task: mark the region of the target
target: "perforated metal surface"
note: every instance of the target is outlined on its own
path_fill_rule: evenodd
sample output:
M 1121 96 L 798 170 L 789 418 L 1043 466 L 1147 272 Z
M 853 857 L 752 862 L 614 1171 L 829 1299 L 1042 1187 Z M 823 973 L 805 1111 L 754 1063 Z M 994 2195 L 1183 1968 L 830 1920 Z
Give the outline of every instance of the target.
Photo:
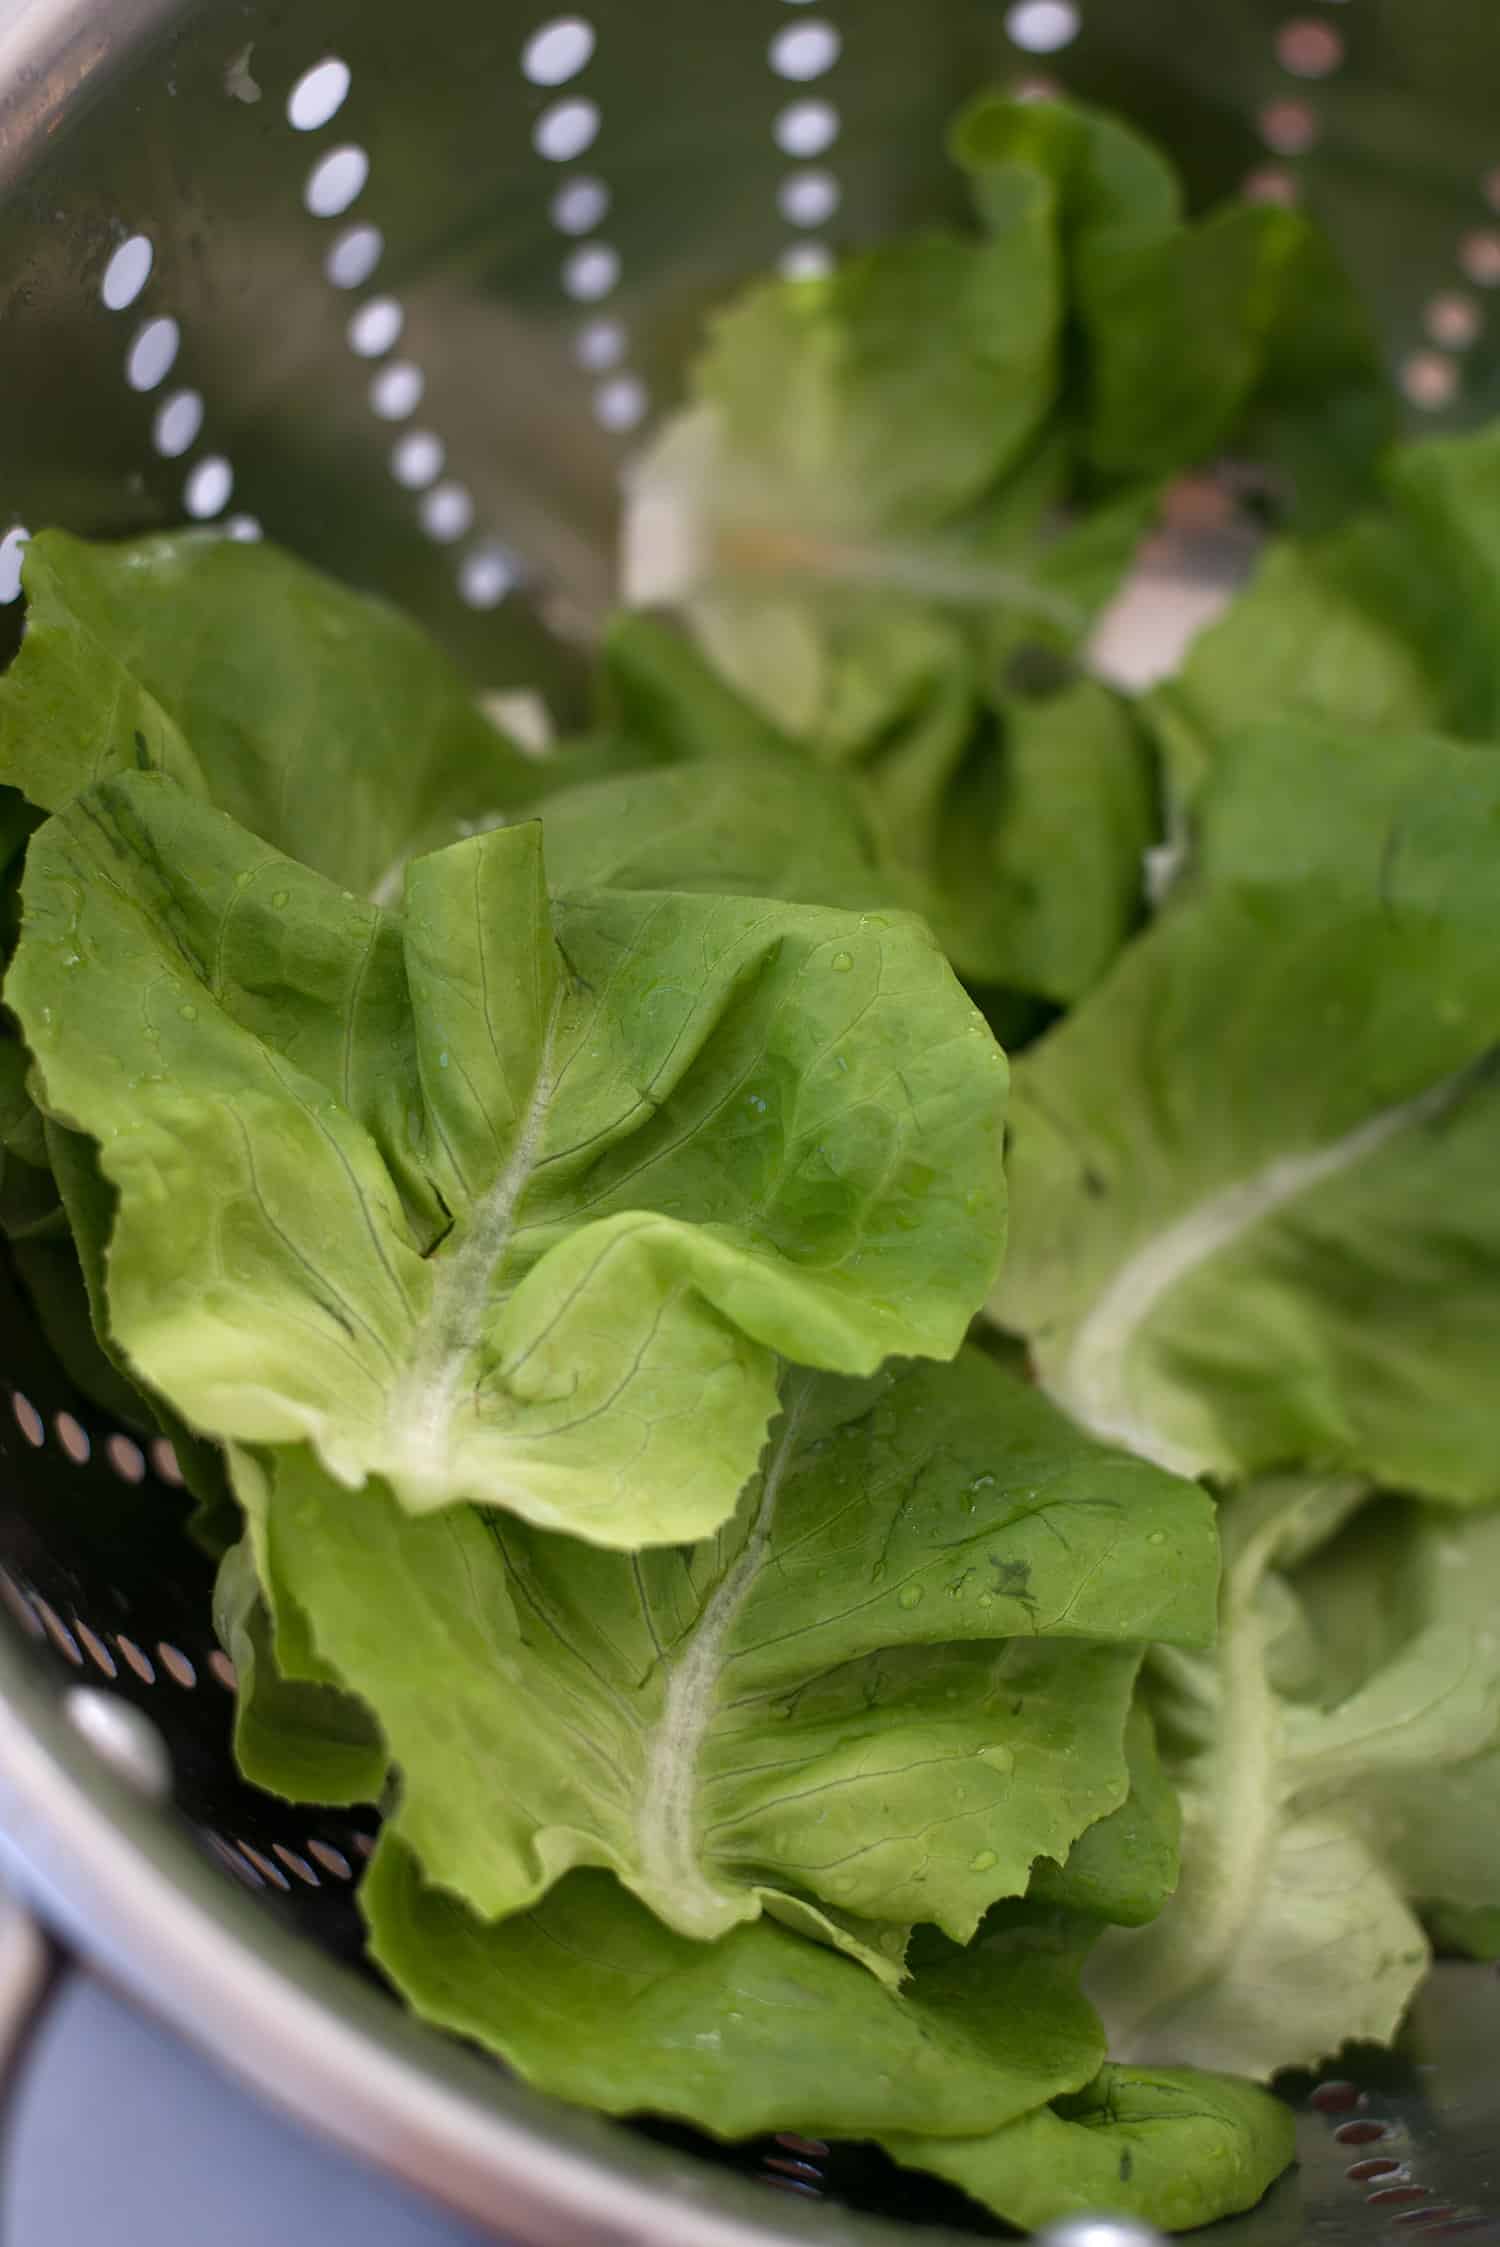
M 1376 305 L 1415 419 L 1438 424 L 1500 411 L 1500 123 L 1495 0 L 976 0 L 580 0 L 576 10 L 496 0 L 223 0 L 0 0 L 0 635 L 14 622 L 19 548 L 27 525 L 114 534 L 193 517 L 276 539 L 415 610 L 459 652 L 481 687 L 537 687 L 565 714 L 578 691 L 587 631 L 608 600 L 618 471 L 653 415 L 674 400 L 705 309 L 752 270 L 815 270 L 841 247 L 962 207 L 941 150 L 945 119 L 980 84 L 1061 85 L 1118 106 L 1174 148 L 1199 198 L 1234 188 L 1308 203 L 1328 220 Z M 147 1711 L 169 1747 L 175 1811 L 195 1850 L 335 1957 L 358 1957 L 352 1885 L 374 1818 L 296 1812 L 243 1786 L 227 1753 L 232 1675 L 210 1632 L 208 1564 L 185 1538 L 170 1456 L 72 1394 L 7 1281 L 0 1285 L 0 1590 L 10 1625 L 60 1686 L 84 1680 Z M 1257 2247 L 1488 2227 L 1500 2190 L 1493 2157 L 1500 1990 L 1482 1970 L 1445 1969 L 1424 2002 L 1409 2053 L 1326 2085 L 1303 2108 L 1302 2172 L 1223 2236 Z M 820 2197 L 823 2236 L 858 2235 L 830 2204 L 962 2229 L 970 2213 L 865 2155 L 788 2137 L 731 2158 L 785 2195 L 764 2221 L 796 2224 L 790 2201 Z M 751 2236 L 733 2180 L 683 2156 L 681 2134 L 658 2131 L 660 2166 L 632 2152 L 628 2190 L 660 2191 L 659 2222 L 620 2217 L 622 2235 Z M 464 2202 L 516 2214 L 499 2183 L 520 2156 L 495 2142 Z M 414 2126 L 383 2150 L 436 2185 L 431 2148 Z M 226 1907 L 225 1942 L 256 1943 L 256 1922 Z M 549 2173 L 536 2197 L 578 2208 Z M 603 2164 L 608 2132 L 578 2157 Z

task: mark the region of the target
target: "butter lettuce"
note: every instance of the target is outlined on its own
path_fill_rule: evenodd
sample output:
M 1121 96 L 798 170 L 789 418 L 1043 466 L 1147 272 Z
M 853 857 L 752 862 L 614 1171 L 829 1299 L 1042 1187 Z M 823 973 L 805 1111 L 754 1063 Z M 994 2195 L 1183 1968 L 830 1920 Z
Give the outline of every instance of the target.
M 767 1453 L 730 1524 L 705 1543 L 631 1555 L 602 1551 L 471 1508 L 415 1521 L 377 1485 L 351 1497 L 298 1449 L 239 1459 L 236 1474 L 273 1585 L 291 1585 L 318 1665 L 368 1704 L 403 1777 L 394 1827 L 433 1880 L 491 1920 L 527 1909 L 573 1866 L 605 1866 L 679 1933 L 708 1940 L 767 1910 L 846 1948 L 887 1979 L 900 1978 L 904 1926 L 927 1921 L 965 1942 L 993 1901 L 1024 1892 L 1034 1859 L 1061 1857 L 1136 1786 L 1131 1835 L 1115 1837 L 1115 1863 L 1077 1866 L 1060 1893 L 1085 1908 L 1141 1917 L 1161 1876 L 1163 1809 L 1148 1738 L 1125 1733 L 1143 1643 L 1203 1645 L 1211 1631 L 1218 1558 L 1211 1505 L 1197 1488 L 1091 1443 L 1016 1377 L 973 1350 L 951 1366 L 905 1366 L 866 1383 L 792 1374 Z
M 359 1890 L 374 1964 L 407 2002 L 549 2092 L 730 2137 L 770 2129 L 858 2137 L 1019 2227 L 1111 2211 L 1176 2230 L 1248 2208 L 1292 2156 L 1289 2114 L 1251 2079 L 1396 2030 L 1437 1941 L 1485 1956 L 1500 1924 L 1500 1653 L 1489 1610 L 1500 1545 L 1493 1367 L 1500 1358 L 1500 762 L 1500 439 L 1393 447 L 1392 397 L 1359 302 L 1316 227 L 1269 204 L 1189 214 L 1173 167 L 1122 124 L 1082 105 L 984 97 L 953 129 L 976 220 L 875 244 L 816 279 L 755 286 L 715 319 L 689 389 L 627 479 L 623 614 L 604 633 L 587 733 L 523 754 L 487 714 L 536 701 L 477 690 L 411 623 L 268 547 L 196 531 L 101 547 L 49 531 L 29 543 L 22 651 L 0 684 L 0 1233 L 58 1356 L 112 1424 L 168 1434 L 198 1498 L 246 1777 L 291 1801 L 378 1805 L 385 1826 Z M 1272 532 L 1252 582 L 1171 679 L 1133 702 L 1088 674 L 1092 634 L 1180 474 L 1253 459 Z M 1025 1052 L 1009 1067 L 965 983 Z
M 998 1140 L 1006 1064 L 922 928 L 906 919 L 689 894 L 597 890 L 548 902 L 538 824 L 495 831 L 413 863 L 400 918 L 341 892 L 158 774 L 106 781 L 43 828 L 29 850 L 23 936 L 4 988 L 31 1044 L 46 1109 L 95 1141 L 118 1204 L 109 1256 L 109 1329 L 139 1379 L 203 1434 L 259 1443 L 307 1442 L 347 1486 L 381 1474 L 417 1510 L 471 1497 L 622 1547 L 703 1535 L 731 1512 L 774 1411 L 778 1358 L 867 1373 L 895 1350 L 951 1355 L 994 1272 L 1004 1232 Z
M 679 2118 L 723 2138 L 782 2128 L 867 2138 L 910 2128 L 941 2135 L 988 2130 L 1094 2078 L 1103 2056 L 1102 2033 L 1077 1984 L 1091 1930 L 1063 1915 L 1021 1913 L 965 1949 L 927 1935 L 909 1987 L 892 1991 L 851 1961 L 764 1919 L 713 1942 L 695 1942 L 668 1929 L 604 1872 L 572 1872 L 532 1914 L 490 1923 L 423 1878 L 409 1850 L 385 1834 L 360 1889 L 374 1958 L 424 2015 L 488 2047 L 535 2086 L 616 2114 L 650 2113 Z
M 1226 743 L 1198 809 L 1199 871 L 1092 995 L 1018 1063 L 1012 1108 L 1010 1256 L 993 1304 L 1001 1323 L 1026 1337 L 1049 1392 L 1088 1427 L 1183 1472 L 1241 1476 L 1294 1461 L 1347 1466 L 1411 1491 L 1468 1504 L 1500 1498 L 1489 1376 L 1500 1344 L 1500 1302 L 1482 1244 L 1500 1225 L 1492 1150 L 1499 1111 L 1492 1058 L 1500 1039 L 1500 912 L 1495 837 L 1500 831 L 1500 762 L 1443 740 L 1353 736 L 1279 726 Z
M 987 2137 L 885 2137 L 886 2147 L 898 2160 L 941 2176 L 1005 2220 L 1027 2231 L 1065 2218 L 1106 2212 L 1172 2231 L 1192 2229 L 1253 2207 L 1294 2157 L 1295 2127 L 1292 2111 L 1269 2093 L 1236 2077 L 1200 2070 L 1135 2068 L 1110 2065 L 1079 2093 L 1058 2098 Z
M 951 137 L 954 156 L 971 175 L 981 217 L 1004 233 L 1017 176 L 1041 177 L 1050 184 L 1062 247 L 1082 402 L 1079 418 L 1083 456 L 1095 474 L 1111 479 L 1160 477 L 1207 458 L 1234 438 L 1285 470 L 1302 517 L 1328 520 L 1365 494 L 1396 428 L 1394 399 L 1363 304 L 1325 238 L 1302 214 L 1274 205 L 1229 204 L 1195 221 L 1184 218 L 1180 185 L 1161 153 L 1110 116 L 1078 103 L 1012 101 L 989 96 L 962 114 Z
M 1160 1651 L 1153 1659 L 1155 1709 L 1183 1807 L 1182 1874 L 1175 1898 L 1149 1927 L 1108 1930 L 1090 1960 L 1087 1985 L 1107 2024 L 1112 2055 L 1126 2061 L 1183 2063 L 1259 2075 L 1327 2058 L 1346 2040 L 1389 2041 L 1431 1957 L 1408 1897 L 1451 1884 L 1454 1864 L 1493 1826 L 1495 1745 L 1500 1732 L 1500 1646 L 1446 1597 L 1417 1601 L 1416 1625 L 1349 1692 L 1299 1700 L 1277 1690 L 1277 1644 L 1287 1627 L 1287 1588 L 1275 1567 L 1343 1519 L 1364 1495 L 1358 1483 L 1291 1477 L 1254 1486 L 1225 1509 L 1226 1561 L 1217 1652 L 1210 1658 Z M 1476 1784 L 1487 1811 L 1450 1842 L 1441 1821 Z
M 92 783 L 114 772 L 163 771 L 276 848 L 364 895 L 391 895 L 406 859 L 497 817 L 537 793 L 537 769 L 484 717 L 457 669 L 417 626 L 385 604 L 340 585 L 269 544 L 226 539 L 219 531 L 173 532 L 115 546 L 48 531 L 28 543 L 23 573 L 28 615 L 20 652 L 0 685 L 0 780 L 45 812 L 61 810 Z
M 231 1546 L 221 1560 L 215 1585 L 214 1620 L 216 1635 L 235 1666 L 236 1680 L 235 1758 L 243 1774 L 254 1784 L 290 1799 L 338 1806 L 379 1801 L 389 1763 L 378 1729 L 363 1705 L 328 1675 L 304 1676 L 291 1671 L 292 1661 L 313 1670 L 317 1661 L 306 1642 L 289 1660 L 286 1646 L 300 1617 L 294 1599 L 284 1586 L 277 1593 L 279 1632 L 263 1594 L 250 1535 Z

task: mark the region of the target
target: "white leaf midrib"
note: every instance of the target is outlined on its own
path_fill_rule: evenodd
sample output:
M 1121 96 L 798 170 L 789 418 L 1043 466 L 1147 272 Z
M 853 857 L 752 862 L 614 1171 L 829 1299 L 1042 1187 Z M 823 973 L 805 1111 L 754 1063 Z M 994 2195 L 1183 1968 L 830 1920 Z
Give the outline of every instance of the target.
M 453 1413 L 478 1336 L 479 1322 L 494 1300 L 494 1282 L 515 1233 L 517 1211 L 536 1167 L 556 1082 L 555 1051 L 564 998 L 559 988 L 542 1037 L 532 1089 L 506 1163 L 487 1193 L 473 1207 L 452 1255 L 434 1257 L 431 1299 L 411 1339 L 407 1368 L 391 1401 L 390 1425 L 400 1469 L 421 1487 L 440 1488 L 451 1470 Z
M 1216 1730 L 1213 1744 L 1181 1778 L 1186 1812 L 1179 1891 L 1154 1927 L 1129 1933 L 1107 1945 L 1109 1985 L 1092 1993 L 1105 2009 L 1112 2050 L 1124 2058 L 1147 2059 L 1171 2041 L 1171 2027 L 1185 2008 L 1228 1973 L 1263 1903 L 1285 1814 L 1280 1767 L 1284 1748 L 1280 1708 L 1267 1674 L 1267 1627 L 1255 1604 L 1269 1556 L 1270 1540 L 1264 1540 L 1229 1571 L 1221 1599 L 1219 1644 L 1212 1661 Z M 1120 1972 L 1121 1958 L 1136 1967 L 1127 1977 Z
M 1173 1472 L 1195 1475 L 1212 1463 L 1154 1425 L 1148 1411 L 1137 1408 L 1131 1396 L 1130 1352 L 1137 1335 L 1166 1296 L 1213 1257 L 1234 1246 L 1244 1235 L 1316 1186 L 1346 1171 L 1404 1132 L 1436 1118 L 1458 1098 L 1475 1074 L 1472 1063 L 1408 1100 L 1374 1115 L 1328 1146 L 1275 1159 L 1258 1172 L 1215 1193 L 1149 1238 L 1118 1268 L 1077 1327 L 1062 1366 L 1046 1385 L 1055 1399 L 1099 1437 L 1122 1444 Z
M 646 1740 L 636 1837 L 642 1883 L 669 1905 L 674 1923 L 699 1922 L 705 1933 L 721 1932 L 740 1915 L 704 1872 L 698 1832 L 698 1800 L 702 1751 L 719 1704 L 727 1641 L 762 1565 L 774 1529 L 777 1506 L 806 1399 L 806 1390 L 788 1405 L 766 1461 L 759 1501 L 740 1553 L 719 1584 L 667 1673 L 660 1713 Z

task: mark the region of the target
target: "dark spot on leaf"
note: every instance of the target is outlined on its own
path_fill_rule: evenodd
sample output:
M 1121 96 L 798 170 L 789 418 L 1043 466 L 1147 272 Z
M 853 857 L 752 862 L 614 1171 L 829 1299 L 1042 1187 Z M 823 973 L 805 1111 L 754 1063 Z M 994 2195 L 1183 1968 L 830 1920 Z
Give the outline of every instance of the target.
M 1123 2183 L 1127 2183 L 1131 2180 L 1133 2173 L 1133 2156 L 1130 2148 L 1126 2148 L 1121 2151 L 1119 2158 L 1118 2171 L 1119 2180 Z
M 1082 1176 L 1082 1182 L 1086 1193 L 1092 1198 L 1103 1198 L 1107 1192 L 1106 1182 L 1098 1172 L 1090 1167 L 1085 1167 Z
M 1012 1559 L 993 1553 L 988 1556 L 995 1580 L 994 1590 L 1001 1596 L 1015 1601 L 1029 1614 L 1036 1613 L 1037 1603 L 1029 1588 L 1031 1571 L 1030 1563 L 1023 1559 Z
M 137 767 L 142 770 L 149 770 L 151 766 L 149 749 L 144 733 L 137 728 L 133 734 L 133 740 Z

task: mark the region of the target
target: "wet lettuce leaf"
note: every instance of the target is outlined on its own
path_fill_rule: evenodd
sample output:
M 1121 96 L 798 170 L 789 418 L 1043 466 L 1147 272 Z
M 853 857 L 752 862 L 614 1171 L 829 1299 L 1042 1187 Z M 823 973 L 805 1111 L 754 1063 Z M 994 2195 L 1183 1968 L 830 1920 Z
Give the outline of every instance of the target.
M 422 1877 L 413 1854 L 386 1831 L 359 1890 L 374 1959 L 418 2013 L 487 2047 L 536 2087 L 612 2113 L 670 2116 L 726 2139 L 777 2129 L 869 2138 L 912 2128 L 937 2135 L 990 2130 L 1092 2080 L 1104 2055 L 1101 2032 L 1077 1985 L 1091 1931 L 1065 1915 L 1019 1913 L 966 1949 L 931 1934 L 922 1939 L 910 1985 L 895 1992 L 845 1958 L 763 1918 L 712 1942 L 696 1942 L 668 1929 L 605 1872 L 572 1871 L 532 1913 L 489 1922 Z
M 1125 1732 L 1143 1642 L 1202 1645 L 1211 1631 L 1218 1558 L 1211 1505 L 1199 1489 L 1088 1441 L 1029 1386 L 975 1350 L 948 1366 L 904 1365 L 863 1384 L 809 1373 L 787 1377 L 782 1416 L 732 1522 L 707 1542 L 636 1554 L 609 1553 L 472 1508 L 415 1521 L 377 1484 L 351 1497 L 301 1449 L 240 1458 L 235 1477 L 264 1554 L 263 1579 L 292 1587 L 319 1663 L 369 1704 L 403 1777 L 395 1828 L 431 1879 L 490 1919 L 525 1910 L 573 1866 L 605 1866 L 680 1934 L 710 1940 L 764 1910 L 835 1942 L 887 1978 L 900 1978 L 903 1924 L 931 1921 L 962 1942 L 996 1899 L 1022 1893 L 1036 1857 L 1060 1858 L 1136 1784 L 1135 1828 L 1169 1825 L 1145 1739 Z M 1154 1833 L 1094 1869 L 1093 1890 L 1126 1887 L 1145 1911 L 1164 1845 Z
M 1252 2208 L 1295 2157 L 1295 2126 L 1292 2111 L 1264 2089 L 1231 2076 L 1187 2069 L 1145 2069 L 1109 2065 L 1083 2091 L 1057 2099 L 987 2137 L 889 2137 L 884 2142 L 896 2159 L 953 2182 L 993 2213 L 1027 2231 L 1076 2215 L 1113 2214 L 1171 2231 L 1188 2230 Z
M 118 1203 L 109 1261 L 109 1329 L 137 1377 L 201 1433 L 251 1442 L 309 1442 L 346 1485 L 380 1473 L 417 1510 L 467 1497 L 624 1547 L 703 1535 L 731 1513 L 774 1411 L 778 1359 L 867 1373 L 894 1351 L 951 1355 L 1000 1258 L 1005 1210 L 998 1144 L 1006 1063 L 925 933 L 911 920 L 710 896 L 604 890 L 548 901 L 538 824 L 494 831 L 413 863 L 400 918 L 338 890 L 158 774 L 106 781 L 41 831 L 28 854 L 25 932 L 4 989 L 34 1051 L 48 1111 L 94 1138 Z
M 1091 1959 L 1087 1985 L 1106 2022 L 1112 2055 L 1128 2062 L 1188 2064 L 1255 2075 L 1323 2059 L 1347 2040 L 1389 2041 L 1429 1963 L 1429 1947 L 1409 1904 L 1413 1852 L 1441 1860 L 1446 1842 L 1421 1830 L 1422 1796 L 1429 1808 L 1486 1762 L 1500 1726 L 1500 1653 L 1492 1633 L 1439 1608 L 1353 1691 L 1328 1703 L 1290 1699 L 1275 1688 L 1276 1644 L 1286 1626 L 1286 1585 L 1274 1575 L 1278 1562 L 1294 1560 L 1311 1523 L 1321 1535 L 1350 1514 L 1364 1487 L 1355 1481 L 1290 1476 L 1251 1487 L 1224 1509 L 1225 1564 L 1218 1649 L 1210 1658 L 1160 1649 L 1151 1661 L 1158 1727 L 1183 1807 L 1182 1872 L 1175 1898 L 1149 1927 L 1108 1930 Z
M 20 653 L 0 683 L 0 779 L 41 810 L 57 811 L 109 773 L 145 769 L 165 772 L 271 845 L 362 895 L 391 895 L 406 860 L 532 799 L 539 770 L 482 715 L 461 675 L 417 626 L 382 602 L 344 587 L 275 547 L 201 529 L 109 545 L 47 530 L 29 541 L 22 573 L 28 614 Z
M 1049 1392 L 1088 1427 L 1183 1472 L 1241 1476 L 1295 1461 L 1348 1466 L 1411 1492 L 1467 1503 L 1500 1498 L 1491 1401 L 1500 1312 L 1483 1243 L 1500 1225 L 1492 1151 L 1500 1098 L 1492 1058 L 1500 1042 L 1500 763 L 1455 743 L 1282 726 L 1226 743 L 1198 809 L 1198 871 L 1092 995 L 1018 1063 L 1012 1107 L 1013 1240 L 993 1309 L 1002 1324 L 1026 1337 Z

